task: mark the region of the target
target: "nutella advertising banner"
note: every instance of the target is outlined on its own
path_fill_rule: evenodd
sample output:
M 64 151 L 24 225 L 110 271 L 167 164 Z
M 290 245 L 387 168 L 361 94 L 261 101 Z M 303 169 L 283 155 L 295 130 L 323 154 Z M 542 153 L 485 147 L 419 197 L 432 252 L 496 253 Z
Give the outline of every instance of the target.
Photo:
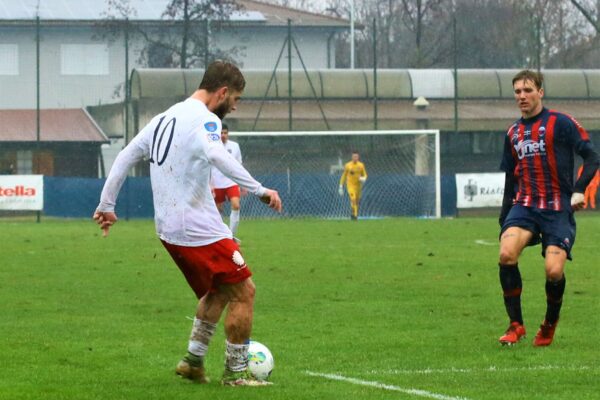
M 0 210 L 43 210 L 43 175 L 0 175 Z

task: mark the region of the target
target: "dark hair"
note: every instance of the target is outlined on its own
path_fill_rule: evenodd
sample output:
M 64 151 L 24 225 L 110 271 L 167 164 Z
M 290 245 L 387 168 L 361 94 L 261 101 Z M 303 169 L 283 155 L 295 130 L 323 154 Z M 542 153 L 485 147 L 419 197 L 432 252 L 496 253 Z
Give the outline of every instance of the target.
M 229 129 L 227 124 L 226 123 L 222 123 L 222 130 L 226 130 L 228 131 Z
M 211 93 L 216 91 L 220 88 L 225 86 L 236 91 L 240 92 L 244 90 L 246 82 L 239 68 L 232 63 L 218 60 L 211 63 L 207 68 L 198 89 L 203 89 Z
M 516 82 L 522 80 L 526 81 L 530 81 L 534 83 L 537 89 L 541 89 L 543 85 L 544 76 L 541 72 L 532 71 L 527 69 L 521 71 L 514 76 L 512 80 L 513 87 Z

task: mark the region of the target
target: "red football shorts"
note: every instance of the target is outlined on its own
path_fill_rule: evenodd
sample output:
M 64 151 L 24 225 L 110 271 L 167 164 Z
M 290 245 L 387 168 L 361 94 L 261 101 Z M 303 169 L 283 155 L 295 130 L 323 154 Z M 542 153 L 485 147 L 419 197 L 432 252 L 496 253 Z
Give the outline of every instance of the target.
M 235 197 L 240 198 L 240 189 L 238 185 L 236 185 L 226 188 L 219 189 L 215 188 L 214 190 L 215 196 L 215 203 L 219 204 L 224 202 L 228 199 Z
M 221 284 L 235 284 L 243 281 L 252 275 L 241 254 L 237 243 L 231 239 L 223 239 L 217 242 L 205 246 L 191 247 L 180 246 L 161 241 L 185 277 L 189 285 L 199 299 L 207 293 L 216 291 Z

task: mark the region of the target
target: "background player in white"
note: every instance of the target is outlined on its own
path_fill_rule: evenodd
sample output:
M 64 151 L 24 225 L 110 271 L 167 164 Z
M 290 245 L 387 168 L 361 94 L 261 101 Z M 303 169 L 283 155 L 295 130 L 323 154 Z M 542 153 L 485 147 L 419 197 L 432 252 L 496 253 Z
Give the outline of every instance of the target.
M 188 348 L 188 353 L 177 365 L 176 372 L 183 377 L 202 383 L 207 382 L 204 367 L 204 357 L 221 315 L 227 306 L 227 312 L 224 320 L 226 339 L 226 360 L 222 383 L 226 385 L 262 385 L 267 384 L 251 377 L 247 369 L 247 342 L 251 333 L 255 288 L 250 272 L 228 227 L 224 224 L 215 204 L 209 183 L 211 165 L 215 166 L 251 193 L 257 195 L 274 210 L 281 211 L 281 201 L 276 191 L 265 188 L 258 182 L 226 151 L 220 139 L 221 119 L 229 112 L 235 110 L 245 86 L 245 80 L 238 68 L 230 63 L 216 61 L 208 66 L 198 89 L 189 98 L 154 117 L 118 155 L 103 188 L 99 205 L 93 217 L 107 236 L 109 228 L 118 220 L 114 210 L 117 196 L 130 168 L 143 159 L 149 162 L 154 204 L 156 229 L 162 243 L 180 269 L 199 300 Z
M 228 198 L 231 207 L 229 223 L 229 227 L 235 239 L 240 219 L 240 187 L 233 181 L 225 175 L 216 167 L 212 167 L 211 174 L 211 183 L 213 188 L 216 206 L 222 214 L 223 210 L 223 204 Z M 229 139 L 229 130 L 226 124 L 222 122 L 221 136 L 221 140 L 226 150 L 242 165 L 242 156 L 239 144 Z

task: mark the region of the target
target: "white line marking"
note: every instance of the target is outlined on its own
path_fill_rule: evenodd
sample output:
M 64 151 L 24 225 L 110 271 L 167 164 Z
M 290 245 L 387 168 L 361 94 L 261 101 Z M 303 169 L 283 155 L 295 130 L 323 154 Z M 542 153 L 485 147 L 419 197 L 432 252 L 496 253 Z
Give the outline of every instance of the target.
M 436 369 L 406 370 L 399 369 L 379 370 L 366 371 L 367 374 L 376 375 L 386 374 L 391 375 L 416 375 L 439 374 L 459 373 L 498 372 L 504 372 L 508 373 L 513 372 L 539 371 L 556 370 L 561 370 L 580 371 L 596 369 L 588 366 L 566 366 L 541 365 L 539 366 L 534 366 L 518 368 L 500 368 L 495 366 L 491 366 L 486 368 L 458 368 Z
M 480 240 L 475 240 L 475 243 L 480 245 L 491 246 L 495 246 L 498 244 L 496 243 L 490 242 L 485 240 L 479 239 Z
M 386 390 L 400 392 L 411 395 L 419 396 L 432 399 L 441 400 L 468 400 L 467 398 L 450 396 L 429 392 L 424 390 L 408 388 L 404 388 L 393 385 L 390 385 L 374 381 L 369 381 L 347 377 L 341 375 L 320 373 L 309 371 L 305 371 L 306 374 L 310 376 L 319 377 L 332 380 L 342 381 L 358 385 L 373 387 Z

